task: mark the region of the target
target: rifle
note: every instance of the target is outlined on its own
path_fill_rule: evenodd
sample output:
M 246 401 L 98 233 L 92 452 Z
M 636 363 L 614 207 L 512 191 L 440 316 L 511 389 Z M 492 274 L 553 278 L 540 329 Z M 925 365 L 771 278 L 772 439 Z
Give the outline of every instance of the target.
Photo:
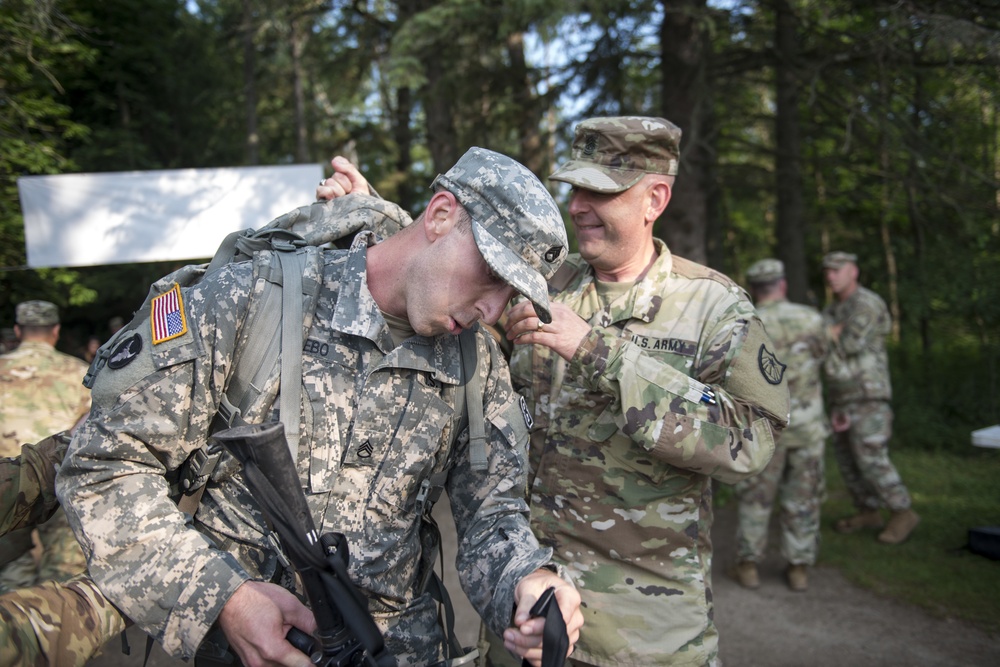
M 397 661 L 386 649 L 382 635 L 368 611 L 366 600 L 350 580 L 347 573 L 349 555 L 346 537 L 336 532 L 318 536 L 285 439 L 283 425 L 279 422 L 236 426 L 216 433 L 212 437 L 211 447 L 224 447 L 243 465 L 242 476 L 278 536 L 292 566 L 300 576 L 318 627 L 313 638 L 293 628 L 287 637 L 292 644 L 309 655 L 314 664 L 326 667 L 396 667 Z

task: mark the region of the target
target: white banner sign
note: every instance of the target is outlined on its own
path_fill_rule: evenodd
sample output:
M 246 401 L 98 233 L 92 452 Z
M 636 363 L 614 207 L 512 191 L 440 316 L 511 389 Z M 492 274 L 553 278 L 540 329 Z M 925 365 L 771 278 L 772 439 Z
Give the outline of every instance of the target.
M 304 165 L 95 173 L 20 177 L 18 185 L 24 219 L 28 266 L 35 267 L 80 266 L 170 260 L 189 260 L 211 257 L 224 237 L 231 231 L 262 226 L 283 213 L 312 202 L 317 182 L 324 176 L 321 164 Z

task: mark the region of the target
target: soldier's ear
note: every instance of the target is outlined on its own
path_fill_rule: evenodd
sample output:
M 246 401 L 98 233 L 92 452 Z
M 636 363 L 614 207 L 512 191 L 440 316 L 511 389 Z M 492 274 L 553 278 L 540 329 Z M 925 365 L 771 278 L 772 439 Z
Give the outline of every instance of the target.
M 427 236 L 428 240 L 433 241 L 448 233 L 458 220 L 458 202 L 454 195 L 446 190 L 440 190 L 434 194 L 427 206 L 423 218 L 424 232 Z

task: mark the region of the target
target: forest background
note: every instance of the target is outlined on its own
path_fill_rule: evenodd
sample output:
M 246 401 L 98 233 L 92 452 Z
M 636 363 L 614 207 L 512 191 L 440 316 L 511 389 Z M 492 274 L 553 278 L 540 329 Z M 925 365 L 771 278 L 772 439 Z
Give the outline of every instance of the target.
M 31 298 L 51 299 L 64 311 L 62 350 L 77 353 L 89 335 L 105 336 L 111 316 L 131 317 L 151 281 L 176 267 L 164 263 L 28 270 L 16 180 L 21 175 L 328 162 L 337 153 L 355 160 L 383 196 L 418 211 L 434 175 L 443 172 L 472 144 L 514 155 L 543 178 L 567 155 L 574 124 L 587 116 L 637 114 L 666 117 L 684 129 L 681 169 L 670 206 L 656 228 L 675 253 L 712 266 L 738 279 L 754 260 L 773 255 L 785 261 L 792 300 L 822 306 L 826 301 L 819 260 L 833 248 L 858 253 L 863 283 L 886 298 L 895 320 L 892 343 L 897 439 L 909 446 L 973 457 L 990 454 L 969 448 L 969 431 L 1000 422 L 1000 4 L 993 0 L 481 0 L 3 0 L 0 4 L 0 326 L 12 326 L 14 303 Z M 566 190 L 553 188 L 558 202 L 566 202 Z M 304 204 L 315 186 L 302 183 Z

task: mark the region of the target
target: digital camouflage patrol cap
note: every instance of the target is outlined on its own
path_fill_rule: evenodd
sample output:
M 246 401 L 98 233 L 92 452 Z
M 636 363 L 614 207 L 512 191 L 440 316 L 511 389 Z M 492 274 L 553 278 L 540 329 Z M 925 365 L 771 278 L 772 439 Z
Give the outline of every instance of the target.
M 752 284 L 760 284 L 773 282 L 785 277 L 784 270 L 784 266 L 782 261 L 774 258 L 767 258 L 758 261 L 753 264 L 747 269 L 746 274 L 747 281 Z
M 857 264 L 857 256 L 856 254 L 839 251 L 833 251 L 824 256 L 822 267 L 827 268 L 838 269 L 848 263 Z
M 473 147 L 463 155 L 453 167 L 434 181 L 431 187 L 445 189 L 454 194 L 471 217 L 473 234 L 479 250 L 491 269 L 507 283 L 533 303 L 539 319 L 551 323 L 546 282 L 561 265 L 567 254 L 568 242 L 564 224 L 558 207 L 546 188 L 532 172 L 512 158 L 483 148 Z
M 39 300 L 33 300 L 20 303 L 16 306 L 15 313 L 15 322 L 21 326 L 50 326 L 59 324 L 59 315 L 57 306 L 51 302 Z
M 615 193 L 624 191 L 636 184 L 645 174 L 677 175 L 682 130 L 669 121 L 662 118 L 627 116 L 587 119 L 576 126 L 571 159 L 559 166 L 549 178 L 588 190 L 604 193 Z

